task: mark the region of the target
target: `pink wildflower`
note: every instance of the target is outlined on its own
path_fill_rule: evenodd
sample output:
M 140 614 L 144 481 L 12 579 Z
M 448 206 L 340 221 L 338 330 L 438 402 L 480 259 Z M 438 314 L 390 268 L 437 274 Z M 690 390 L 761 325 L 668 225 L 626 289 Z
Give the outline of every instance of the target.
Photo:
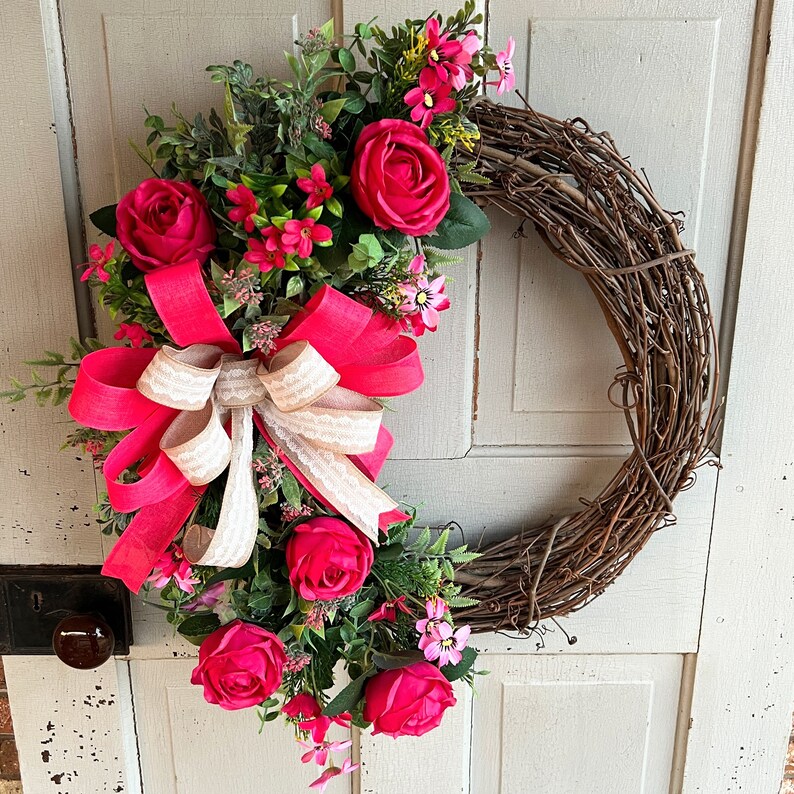
M 104 250 L 98 244 L 93 244 L 89 246 L 89 251 L 90 261 L 77 266 L 86 268 L 81 277 L 80 281 L 86 281 L 93 274 L 103 283 L 107 283 L 110 278 L 110 274 L 105 269 L 112 259 L 115 245 L 115 240 L 111 240 L 106 246 Z
M 173 545 L 163 553 L 146 581 L 153 583 L 156 588 L 160 589 L 166 586 L 172 579 L 178 588 L 189 595 L 195 592 L 194 585 L 200 583 L 199 579 L 193 577 L 193 572 L 189 562 L 184 557 L 183 550 L 179 546 Z
M 190 612 L 195 611 L 202 607 L 212 610 L 221 601 L 226 589 L 226 582 L 218 582 L 212 585 L 198 595 L 198 597 L 186 604 L 182 605 L 182 609 Z
M 311 255 L 314 243 L 323 243 L 332 240 L 332 230 L 328 227 L 318 223 L 312 218 L 307 218 L 300 220 L 287 220 L 280 240 L 286 253 L 296 253 L 302 258 L 307 258 Z
M 268 272 L 275 268 L 283 269 L 286 263 L 284 254 L 285 252 L 273 246 L 270 239 L 263 241 L 252 239 L 248 240 L 249 249 L 244 256 L 245 261 L 258 265 L 260 272 Z
M 444 621 L 444 617 L 447 611 L 447 604 L 441 599 L 436 598 L 427 600 L 425 605 L 427 618 L 417 621 L 415 628 L 420 635 L 419 645 L 419 649 L 423 650 L 431 640 L 434 629 Z
M 333 717 L 329 717 L 321 714 L 308 720 L 300 721 L 298 725 L 300 729 L 309 732 L 314 742 L 318 744 L 325 740 L 326 735 L 332 724 L 336 724 L 344 728 L 349 728 L 351 717 L 349 713 L 345 712 Z
M 512 36 L 509 36 L 506 50 L 501 51 L 497 54 L 496 59 L 497 67 L 499 71 L 499 81 L 489 84 L 497 86 L 497 95 L 501 95 L 506 91 L 510 91 L 514 89 L 515 85 L 515 75 L 512 60 L 515 50 L 515 42 Z
M 247 187 L 241 184 L 237 187 L 226 191 L 227 198 L 237 206 L 228 211 L 228 216 L 230 220 L 236 223 L 243 222 L 245 231 L 249 233 L 253 232 L 255 227 L 253 218 L 259 211 L 259 204 L 253 192 Z
M 315 163 L 311 169 L 311 178 L 298 178 L 297 185 L 300 189 L 308 194 L 306 205 L 309 210 L 313 209 L 320 206 L 333 195 L 333 189 L 327 180 L 325 170 L 321 164 Z
M 427 128 L 433 120 L 434 116 L 454 110 L 456 105 L 455 100 L 450 98 L 451 86 L 444 83 L 433 68 L 425 67 L 419 74 L 419 86 L 412 89 L 405 95 L 404 102 L 412 107 L 410 115 L 412 120 L 419 123 L 422 129 Z
M 450 84 L 454 89 L 459 90 L 473 77 L 473 71 L 470 65 L 474 54 L 479 51 L 481 45 L 479 38 L 474 31 L 469 31 L 462 40 L 449 39 L 450 33 L 439 34 L 439 21 L 435 18 L 431 18 L 426 24 L 426 35 L 428 39 L 428 65 L 442 81 Z
M 432 629 L 430 640 L 423 649 L 425 657 L 428 661 L 438 660 L 439 667 L 449 664 L 458 664 L 462 659 L 461 651 L 466 647 L 471 631 L 471 627 L 466 625 L 453 632 L 452 626 L 446 622 L 442 622 Z
M 405 605 L 406 596 L 401 594 L 398 598 L 385 602 L 368 616 L 368 622 L 385 621 L 395 623 L 397 616 L 397 610 L 406 614 L 412 614 L 410 608 Z
M 308 763 L 312 761 L 321 766 L 325 765 L 329 756 L 329 752 L 340 752 L 349 748 L 352 744 L 352 740 L 347 740 L 330 742 L 324 741 L 320 743 L 312 744 L 301 741 L 298 743 L 309 750 L 301 758 L 302 763 Z
M 444 293 L 445 289 L 445 276 L 439 276 L 429 283 L 427 278 L 422 276 L 414 283 L 406 282 L 399 286 L 405 298 L 399 309 L 407 319 L 415 336 L 423 336 L 425 329 L 433 332 L 437 329 L 439 320 L 439 312 L 446 310 L 451 306 L 450 301 Z
M 313 696 L 307 693 L 301 693 L 292 698 L 282 706 L 281 711 L 285 716 L 295 719 L 300 718 L 305 719 L 312 719 L 320 716 L 322 710 L 319 704 Z
M 128 339 L 133 348 L 137 348 L 142 347 L 144 341 L 152 341 L 152 336 L 145 330 L 141 324 L 137 323 L 121 323 L 118 330 L 114 335 L 114 339 L 119 340 Z
M 423 273 L 425 265 L 425 258 L 423 254 L 418 254 L 413 258 L 409 264 L 408 268 L 408 272 L 414 275 L 419 275 Z
M 324 770 L 320 777 L 311 783 L 309 787 L 316 789 L 322 794 L 332 779 L 340 775 L 350 774 L 359 768 L 359 764 L 353 764 L 349 758 L 345 758 L 341 767 L 330 767 Z

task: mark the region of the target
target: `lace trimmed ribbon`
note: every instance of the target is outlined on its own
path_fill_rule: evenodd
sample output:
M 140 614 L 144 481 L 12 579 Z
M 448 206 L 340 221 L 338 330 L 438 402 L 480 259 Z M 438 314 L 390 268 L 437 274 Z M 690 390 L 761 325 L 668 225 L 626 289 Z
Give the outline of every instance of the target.
M 194 345 L 180 351 L 166 345 L 158 351 L 137 382 L 138 391 L 153 402 L 180 411 L 161 438 L 160 447 L 191 485 L 206 485 L 230 467 L 218 524 L 206 550 L 195 563 L 225 567 L 240 567 L 249 559 L 258 531 L 259 510 L 251 466 L 254 410 L 258 414 L 268 433 L 312 485 L 352 523 L 377 544 L 380 514 L 395 510 L 397 504 L 358 470 L 346 455 L 370 453 L 376 448 L 383 410 L 379 403 L 361 394 L 338 386 L 340 375 L 306 340 L 288 345 L 267 362 L 246 360 L 210 345 Z M 231 438 L 224 428 L 228 420 L 231 424 Z

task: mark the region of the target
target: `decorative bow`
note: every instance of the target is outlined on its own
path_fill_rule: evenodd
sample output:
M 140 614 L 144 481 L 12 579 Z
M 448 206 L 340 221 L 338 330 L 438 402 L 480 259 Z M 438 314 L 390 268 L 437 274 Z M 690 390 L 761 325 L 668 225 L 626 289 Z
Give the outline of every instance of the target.
M 172 339 L 185 350 L 110 348 L 90 353 L 82 361 L 68 410 L 82 425 L 104 430 L 133 430 L 114 447 L 104 464 L 109 500 L 116 511 L 137 513 L 108 556 L 102 573 L 120 578 L 136 593 L 162 552 L 191 515 L 207 484 L 230 466 L 219 526 L 200 562 L 234 568 L 246 562 L 256 536 L 258 516 L 251 464 L 253 422 L 304 487 L 329 508 L 341 514 L 374 539 L 378 529 L 406 517 L 373 483 L 393 442 L 382 423 L 380 405 L 368 398 L 398 396 L 419 387 L 423 377 L 415 340 L 399 334 L 399 325 L 327 286 L 321 289 L 286 327 L 277 341 L 277 352 L 269 361 L 243 360 L 236 342 L 216 312 L 197 262 L 165 268 L 145 275 L 149 294 Z M 135 464 L 138 480 L 127 482 L 124 472 Z M 231 439 L 223 426 L 231 419 Z
M 207 549 L 196 563 L 226 567 L 240 567 L 249 559 L 258 531 L 258 505 L 251 468 L 254 410 L 270 436 L 309 482 L 353 524 L 378 543 L 379 516 L 395 509 L 398 505 L 360 471 L 345 455 L 370 453 L 376 448 L 383 410 L 379 403 L 357 392 L 339 387 L 339 373 L 306 341 L 290 343 L 266 363 L 229 354 L 214 346 L 196 344 L 181 351 L 167 346 L 160 349 L 137 382 L 137 389 L 151 401 L 180 411 L 162 437 L 159 446 L 192 485 L 206 485 L 230 467 L 217 528 Z M 231 439 L 223 427 L 231 418 Z

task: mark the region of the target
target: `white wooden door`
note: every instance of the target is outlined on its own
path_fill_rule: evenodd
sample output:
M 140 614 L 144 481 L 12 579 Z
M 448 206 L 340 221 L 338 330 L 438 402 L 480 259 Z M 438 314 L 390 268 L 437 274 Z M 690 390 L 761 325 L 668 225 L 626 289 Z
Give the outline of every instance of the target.
M 773 36 L 746 251 L 744 244 L 770 3 L 750 0 L 480 0 L 492 46 L 516 36 L 520 89 L 539 110 L 563 117 L 579 115 L 612 132 L 624 153 L 645 169 L 664 205 L 687 212 L 686 238 L 706 275 L 729 361 L 735 324 L 736 344 L 723 450 L 727 471 L 702 468 L 697 486 L 679 497 L 676 526 L 658 534 L 613 587 L 589 607 L 528 641 L 490 634 L 476 640 L 490 674 L 434 734 L 411 742 L 354 735 L 361 773 L 329 790 L 395 794 L 429 790 L 429 762 L 436 794 L 570 793 L 776 791 L 793 676 L 783 664 L 792 592 L 781 538 L 792 511 L 782 466 L 792 460 L 779 423 L 792 399 L 765 414 L 754 380 L 782 393 L 790 298 L 773 283 L 786 277 L 785 263 L 766 266 L 785 249 L 777 212 L 776 184 L 794 184 L 790 159 L 779 170 L 760 160 L 792 146 L 781 134 L 792 39 L 791 4 L 779 1 Z M 79 214 L 114 201 L 145 174 L 126 139 L 141 135 L 142 106 L 165 115 L 173 99 L 188 114 L 220 101 L 203 67 L 240 57 L 277 74 L 296 34 L 334 15 L 351 23 L 378 15 L 382 23 L 431 11 L 415 1 L 229 0 L 221 5 L 200 0 L 42 0 L 25 0 L 0 14 L 0 61 L 10 75 L 24 62 L 24 80 L 7 83 L 0 138 L 7 188 L 0 207 L 3 370 L 76 332 L 65 216 L 75 257 L 80 257 Z M 424 502 L 423 517 L 434 524 L 456 519 L 470 538 L 496 537 L 575 508 L 578 499 L 595 495 L 626 453 L 626 432 L 605 396 L 619 357 L 585 285 L 549 255 L 533 232 L 516 240 L 512 221 L 494 216 L 492 235 L 451 274 L 453 306 L 437 335 L 421 340 L 428 379 L 420 392 L 401 400 L 390 424 L 398 443 L 383 478 L 397 497 Z M 49 659 L 5 659 L 26 791 L 171 793 L 304 791 L 311 771 L 300 767 L 290 733 L 271 724 L 261 737 L 254 716 L 209 708 L 188 681 L 194 649 L 172 634 L 158 611 L 136 602 L 136 642 L 129 657 L 80 675 Z M 96 489 L 90 464 L 58 453 L 51 415 L 22 404 L 2 412 L 1 562 L 99 562 L 104 552 L 90 512 Z M 752 582 L 779 575 L 780 590 L 758 587 L 761 606 L 776 610 L 768 619 L 753 609 Z M 772 327 L 785 338 L 766 350 Z M 106 337 L 112 328 L 100 317 L 99 332 Z M 24 200 L 8 200 L 23 183 Z M 760 351 L 770 364 L 759 372 Z

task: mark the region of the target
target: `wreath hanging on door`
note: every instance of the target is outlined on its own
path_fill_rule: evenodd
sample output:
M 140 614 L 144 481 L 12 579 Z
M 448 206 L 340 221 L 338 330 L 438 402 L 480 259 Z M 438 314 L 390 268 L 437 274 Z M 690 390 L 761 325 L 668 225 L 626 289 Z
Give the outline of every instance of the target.
M 105 533 L 120 535 L 103 569 L 159 605 L 181 634 L 201 647 L 193 679 L 208 701 L 229 710 L 256 706 L 263 723 L 282 715 L 295 724 L 309 761 L 322 765 L 351 744 L 329 738 L 332 724 L 368 726 L 392 736 L 420 735 L 437 726 L 454 699 L 452 681 L 474 682 L 476 652 L 468 643 L 470 631 L 530 630 L 539 620 L 574 611 L 606 588 L 661 526 L 671 523 L 674 496 L 690 485 L 714 432 L 716 363 L 713 325 L 703 278 L 679 238 L 680 223 L 659 205 L 646 181 L 620 156 L 608 133 L 595 134 L 583 120 L 561 121 L 522 108 L 506 108 L 481 97 L 482 85 L 495 85 L 497 96 L 514 89 L 513 42 L 496 55 L 480 41 L 472 2 L 453 17 L 407 21 L 388 32 L 363 22 L 339 45 L 330 22 L 299 39 L 290 82 L 255 77 L 247 63 L 209 67 L 212 79 L 226 87 L 222 112 L 188 119 L 175 110 L 173 127 L 156 114 L 147 116 L 148 139 L 138 152 L 154 173 L 119 201 L 90 215 L 111 242 L 93 246 L 83 273 L 118 326 L 119 347 L 73 342 L 71 357 L 49 352 L 33 366 L 54 368 L 54 378 L 14 384 L 5 396 L 16 401 L 32 390 L 41 403 L 65 401 L 80 426 L 67 440 L 93 456 L 107 479 L 107 495 L 96 508 Z M 625 414 L 634 450 L 601 494 L 577 514 L 477 550 L 447 547 L 451 529 L 417 529 L 417 511 L 398 505 L 374 483 L 393 440 L 381 423 L 385 399 L 416 390 L 423 378 L 416 338 L 436 329 L 450 306 L 441 269 L 456 261 L 448 252 L 476 243 L 489 229 L 486 204 L 514 215 L 520 233 L 528 219 L 559 259 L 582 274 L 595 295 L 624 358 L 609 397 Z M 334 777 L 354 770 L 349 759 L 327 767 L 312 786 L 322 789 Z M 341 661 L 352 681 L 331 697 L 335 668 Z

